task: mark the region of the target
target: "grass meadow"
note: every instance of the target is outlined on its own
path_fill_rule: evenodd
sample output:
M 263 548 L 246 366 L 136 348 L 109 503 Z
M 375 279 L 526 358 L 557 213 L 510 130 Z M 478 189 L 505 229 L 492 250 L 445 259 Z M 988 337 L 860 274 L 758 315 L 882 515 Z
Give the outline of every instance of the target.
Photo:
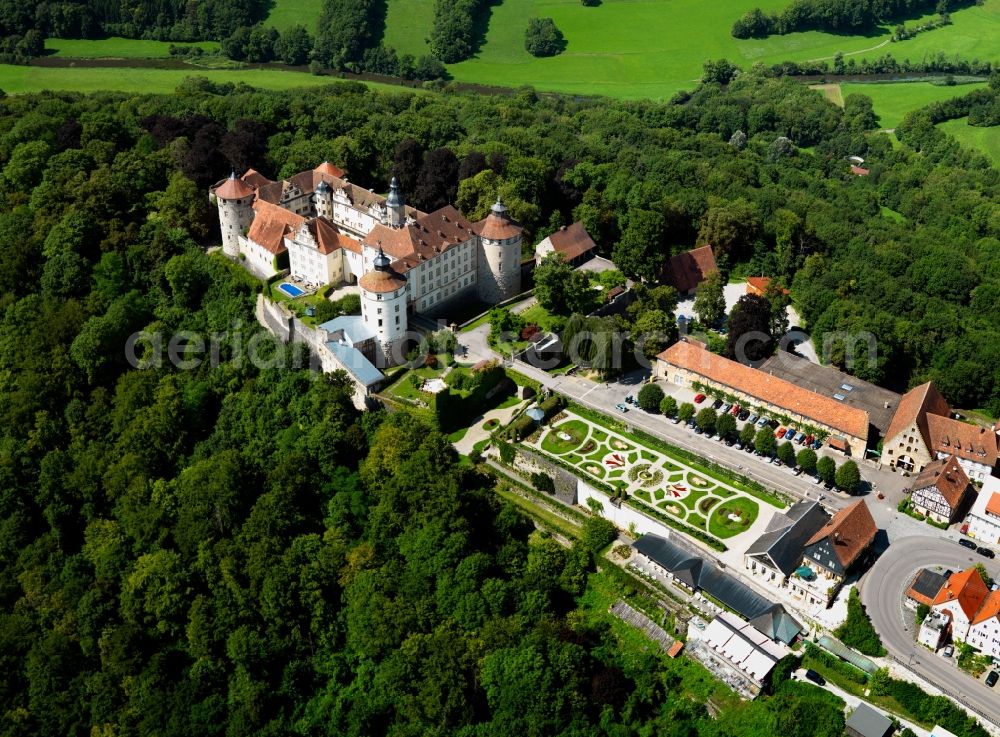
M 322 8 L 323 0 L 274 0 L 271 10 L 265 23 L 278 29 L 282 30 L 296 24 L 301 24 L 314 33 Z
M 216 53 L 220 45 L 217 41 L 185 42 L 170 42 L 150 40 L 128 39 L 117 37 L 98 40 L 86 40 L 46 38 L 45 49 L 53 56 L 75 58 L 114 58 L 127 59 L 150 58 L 169 58 L 169 46 L 199 46 L 207 53 Z
M 124 67 L 104 68 L 77 67 L 73 68 L 51 68 L 0 64 L 0 89 L 9 94 L 22 94 L 45 90 L 82 92 L 109 91 L 120 91 L 132 93 L 172 93 L 185 78 L 191 76 L 203 76 L 217 82 L 243 82 L 263 89 L 285 89 L 337 84 L 336 78 L 301 73 L 267 70 L 218 70 L 193 67 L 189 69 L 148 69 Z M 368 86 L 399 91 L 399 86 L 365 82 Z
M 485 39 L 477 57 L 448 67 L 455 79 L 489 85 L 516 86 L 530 84 L 539 89 L 627 98 L 663 98 L 694 85 L 700 76 L 704 60 L 724 57 L 744 66 L 757 62 L 769 64 L 791 59 L 800 61 L 833 57 L 838 51 L 858 58 L 875 57 L 890 52 L 898 58 L 915 60 L 935 52 L 1000 61 L 1000 0 L 985 0 L 983 5 L 955 11 L 952 26 L 921 34 L 904 42 L 890 43 L 892 29 L 887 25 L 871 36 L 843 36 L 812 31 L 760 39 L 740 40 L 730 37 L 733 20 L 753 6 L 775 11 L 787 4 L 787 0 L 726 0 L 717 4 L 696 0 L 606 0 L 596 7 L 583 7 L 578 0 L 505 0 L 492 8 Z M 402 53 L 426 54 L 434 0 L 389 0 L 384 41 Z M 528 17 L 552 17 L 567 39 L 567 51 L 555 57 L 537 60 L 523 49 L 523 35 Z
M 893 129 L 899 124 L 907 112 L 927 105 L 931 103 L 964 95 L 977 88 L 985 86 L 985 83 L 949 86 L 937 85 L 927 82 L 910 82 L 906 83 L 862 83 L 840 84 L 842 97 L 856 93 L 867 95 L 872 99 L 874 110 L 879 117 L 881 127 L 885 129 Z

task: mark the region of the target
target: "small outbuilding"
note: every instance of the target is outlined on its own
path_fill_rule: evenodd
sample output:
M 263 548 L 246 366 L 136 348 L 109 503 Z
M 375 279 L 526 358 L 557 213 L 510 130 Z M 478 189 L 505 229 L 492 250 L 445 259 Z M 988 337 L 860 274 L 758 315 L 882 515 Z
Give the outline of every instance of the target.
M 846 733 L 851 737 L 890 737 L 894 731 L 894 724 L 889 718 L 862 701 L 852 713 L 846 723 Z

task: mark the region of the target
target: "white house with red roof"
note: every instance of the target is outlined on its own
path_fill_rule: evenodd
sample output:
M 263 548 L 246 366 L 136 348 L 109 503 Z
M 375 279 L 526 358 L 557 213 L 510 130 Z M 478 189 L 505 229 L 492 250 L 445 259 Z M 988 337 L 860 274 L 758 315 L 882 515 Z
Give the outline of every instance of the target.
M 991 476 L 986 478 L 965 521 L 967 526 L 966 535 L 989 544 L 996 545 L 1000 544 L 1000 479 Z

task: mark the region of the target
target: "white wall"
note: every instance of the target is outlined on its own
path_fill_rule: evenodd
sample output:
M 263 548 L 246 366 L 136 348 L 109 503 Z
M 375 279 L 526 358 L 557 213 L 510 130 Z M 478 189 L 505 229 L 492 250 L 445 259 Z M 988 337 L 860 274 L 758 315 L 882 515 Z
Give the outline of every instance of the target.
M 641 534 L 653 534 L 669 538 L 671 534 L 671 528 L 644 515 L 627 505 L 623 505 L 619 508 L 612 505 L 611 500 L 606 494 L 591 487 L 581 480 L 577 480 L 577 491 L 578 505 L 588 509 L 587 499 L 594 498 L 603 505 L 602 516 L 610 520 L 619 528 L 623 530 L 629 530 L 631 524 L 635 524 L 635 532 Z

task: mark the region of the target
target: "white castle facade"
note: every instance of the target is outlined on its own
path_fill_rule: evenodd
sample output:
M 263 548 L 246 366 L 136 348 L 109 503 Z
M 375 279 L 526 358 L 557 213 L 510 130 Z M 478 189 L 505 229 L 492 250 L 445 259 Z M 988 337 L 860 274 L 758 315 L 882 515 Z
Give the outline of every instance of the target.
M 521 228 L 499 199 L 485 219 L 473 224 L 450 205 L 428 214 L 407 206 L 394 178 L 387 198 L 350 183 L 340 168 L 325 162 L 318 167 L 275 183 L 253 170 L 218 183 L 209 190 L 218 208 L 224 254 L 242 261 L 259 276 L 267 279 L 288 267 L 291 280 L 308 288 L 357 284 L 362 300 L 362 319 L 367 332 L 373 334 L 386 357 L 407 332 L 407 316 L 414 312 L 441 314 L 451 302 L 474 298 L 494 305 L 520 293 Z

